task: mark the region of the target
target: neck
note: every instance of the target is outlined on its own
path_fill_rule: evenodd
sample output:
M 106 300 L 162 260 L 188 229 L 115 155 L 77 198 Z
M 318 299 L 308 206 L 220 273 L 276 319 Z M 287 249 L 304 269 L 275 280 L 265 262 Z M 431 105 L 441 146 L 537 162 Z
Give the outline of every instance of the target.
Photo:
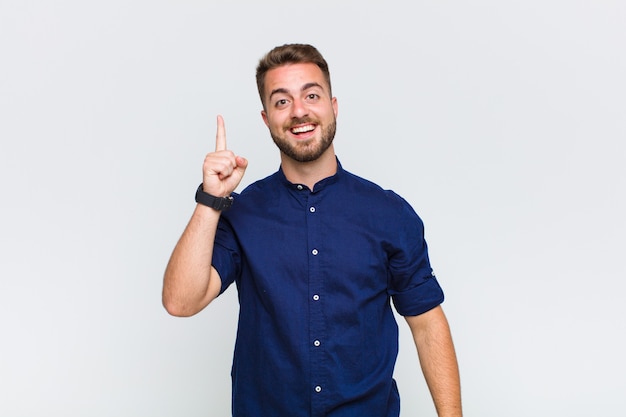
M 304 184 L 312 191 L 317 182 L 336 174 L 337 170 L 337 161 L 332 144 L 324 154 L 314 161 L 306 162 L 299 162 L 281 153 L 281 167 L 285 176 L 291 183 L 298 184 Z

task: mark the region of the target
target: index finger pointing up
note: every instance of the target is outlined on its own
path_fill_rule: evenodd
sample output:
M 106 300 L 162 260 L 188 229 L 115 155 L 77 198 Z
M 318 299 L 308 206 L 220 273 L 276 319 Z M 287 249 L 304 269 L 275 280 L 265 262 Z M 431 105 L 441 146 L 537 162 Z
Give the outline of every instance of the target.
M 218 151 L 226 150 L 226 139 L 225 126 L 223 118 L 220 114 L 217 117 L 217 125 L 216 142 L 216 146 L 215 150 Z

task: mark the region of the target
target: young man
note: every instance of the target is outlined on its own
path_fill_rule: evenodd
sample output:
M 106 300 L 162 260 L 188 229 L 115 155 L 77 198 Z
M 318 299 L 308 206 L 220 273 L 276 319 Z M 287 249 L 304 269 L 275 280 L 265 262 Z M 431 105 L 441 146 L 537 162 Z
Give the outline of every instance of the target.
M 447 320 L 440 306 L 444 295 L 430 267 L 422 222 L 408 203 L 399 196 L 342 169 L 333 149 L 338 104 L 332 93 L 327 62 L 311 45 L 291 44 L 272 49 L 257 66 L 257 83 L 263 107 L 261 114 L 282 157 L 279 171 L 247 187 L 240 195 L 233 194 L 249 162 L 227 149 L 224 122 L 219 116 L 215 151 L 206 156 L 203 167 L 203 182 L 196 192 L 197 207 L 173 252 L 164 276 L 163 302 L 170 315 L 188 316 L 198 313 L 235 281 L 239 292 L 240 314 L 232 371 L 233 416 L 238 417 L 360 416 L 393 417 L 399 416 L 399 395 L 392 376 L 398 350 L 398 330 L 390 301 L 410 325 L 421 365 L 439 416 L 462 416 L 458 368 Z

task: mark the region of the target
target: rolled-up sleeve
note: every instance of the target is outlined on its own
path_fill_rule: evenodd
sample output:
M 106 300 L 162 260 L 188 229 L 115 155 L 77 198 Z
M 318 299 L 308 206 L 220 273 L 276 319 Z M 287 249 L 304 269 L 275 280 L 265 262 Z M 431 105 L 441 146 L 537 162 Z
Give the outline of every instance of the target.
M 221 286 L 220 295 L 235 281 L 241 270 L 239 250 L 239 246 L 229 222 L 222 217 L 219 223 L 214 244 L 212 262 L 212 266 L 216 269 L 220 276 L 221 282 Z
M 437 280 L 431 267 L 428 254 L 428 248 L 424 236 L 423 222 L 408 203 L 402 199 L 400 214 L 397 218 L 396 233 L 392 241 L 389 259 L 389 292 L 398 313 L 404 316 L 412 316 L 421 314 L 441 304 L 444 300 L 444 293 Z
M 418 285 L 402 292 L 398 292 L 392 296 L 394 305 L 399 314 L 403 316 L 414 316 L 424 313 L 441 304 L 444 300 L 444 294 L 435 277 L 428 278 Z

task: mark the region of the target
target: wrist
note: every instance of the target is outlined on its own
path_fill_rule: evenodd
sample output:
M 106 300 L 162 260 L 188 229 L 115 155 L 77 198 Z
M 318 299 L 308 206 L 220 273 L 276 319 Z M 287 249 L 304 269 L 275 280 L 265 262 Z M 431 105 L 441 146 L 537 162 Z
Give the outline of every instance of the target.
M 223 211 L 228 210 L 231 206 L 234 200 L 232 196 L 222 197 L 217 197 L 207 193 L 203 189 L 203 184 L 201 183 L 196 191 L 195 197 L 195 201 L 198 203 L 211 208 L 218 211 Z

